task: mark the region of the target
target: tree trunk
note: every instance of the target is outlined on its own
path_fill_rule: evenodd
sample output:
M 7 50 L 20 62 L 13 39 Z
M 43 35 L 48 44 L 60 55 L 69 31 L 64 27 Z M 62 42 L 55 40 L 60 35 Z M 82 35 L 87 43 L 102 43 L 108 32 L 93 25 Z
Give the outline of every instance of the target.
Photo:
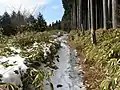
M 98 11 L 97 0 L 96 0 L 95 4 L 96 10 L 96 29 L 98 29 Z
M 107 27 L 107 14 L 106 11 L 107 13 L 106 8 L 106 3 L 107 5 L 106 0 L 103 0 L 103 23 L 104 23 L 103 27 L 106 31 Z
M 108 0 L 108 17 L 110 14 L 110 0 Z
M 117 4 L 116 6 L 117 2 L 116 4 L 117 1 L 116 0 L 112 0 L 112 23 L 113 29 L 116 29 L 117 27 L 117 23 L 116 12 Z
M 79 13 L 79 19 L 78 17 L 79 21 L 79 30 L 81 27 L 81 13 L 82 15 L 81 10 L 81 0 L 79 0 L 78 4 L 79 2 L 79 9 L 78 7 L 79 11 L 78 9 Z
M 90 0 L 90 4 L 91 16 L 91 42 L 94 44 L 96 44 L 96 36 L 94 28 L 93 15 L 93 0 Z
M 79 2 L 77 5 L 77 29 L 79 29 Z
M 81 24 L 82 35 L 85 35 L 85 30 L 84 32 L 83 24 Z
M 75 29 L 78 29 L 78 5 L 77 0 L 75 0 Z
M 76 21 L 75 8 L 75 3 L 74 1 L 73 8 L 73 29 L 76 29 Z
M 71 5 L 71 29 L 73 29 L 73 9 Z
M 90 15 L 91 17 L 90 12 L 90 0 L 88 0 L 88 27 L 89 31 L 91 27 L 90 24 L 91 26 L 90 21 L 91 23 L 90 19 Z
M 111 13 L 111 7 L 110 9 L 111 4 L 110 6 L 111 2 L 111 0 L 108 0 L 108 27 L 111 28 L 111 15 L 110 11 Z
M 111 0 L 108 0 L 108 18 L 110 18 L 110 4 Z

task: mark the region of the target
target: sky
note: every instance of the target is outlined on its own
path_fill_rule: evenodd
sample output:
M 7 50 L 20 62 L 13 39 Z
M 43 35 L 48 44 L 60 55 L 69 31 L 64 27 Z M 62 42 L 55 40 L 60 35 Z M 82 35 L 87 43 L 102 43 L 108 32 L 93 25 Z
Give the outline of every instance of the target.
M 62 6 L 62 2 L 61 1 L 63 0 L 0 0 L 0 15 L 1 15 L 6 11 L 9 13 L 14 10 L 15 11 L 21 10 L 22 12 L 27 11 L 27 13 L 31 13 L 35 16 L 37 16 L 40 11 L 43 15 L 44 17 L 44 18 L 47 22 L 49 25 L 51 22 L 55 22 L 57 20 L 61 20 L 62 16 L 64 12 L 64 10 Z

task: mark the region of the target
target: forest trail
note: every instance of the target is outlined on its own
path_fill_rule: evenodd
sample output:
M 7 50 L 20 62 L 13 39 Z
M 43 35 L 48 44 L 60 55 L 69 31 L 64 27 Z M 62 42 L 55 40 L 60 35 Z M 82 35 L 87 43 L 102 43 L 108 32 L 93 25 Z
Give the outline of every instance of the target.
M 79 70 L 74 70 L 77 68 L 77 64 L 76 60 L 77 60 L 75 53 L 75 50 L 70 47 L 70 46 L 65 43 L 65 39 L 68 37 L 65 36 L 60 37 L 62 38 L 58 38 L 60 39 L 62 43 L 61 44 L 62 48 L 59 50 L 58 54 L 60 58 L 59 59 L 60 62 L 56 62 L 56 64 L 59 69 L 57 69 L 54 73 L 54 74 L 51 78 L 51 82 L 53 83 L 54 89 L 55 90 L 86 90 L 84 84 L 83 86 L 82 73 L 80 72 L 77 71 Z M 45 90 L 51 90 L 49 85 L 47 84 L 46 83 Z

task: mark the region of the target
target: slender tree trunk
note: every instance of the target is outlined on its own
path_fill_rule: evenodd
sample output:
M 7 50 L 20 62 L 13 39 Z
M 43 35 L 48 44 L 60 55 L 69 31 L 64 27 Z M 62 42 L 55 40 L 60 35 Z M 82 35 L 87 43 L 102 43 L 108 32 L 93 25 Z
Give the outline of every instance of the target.
M 77 0 L 75 0 L 75 29 L 78 29 L 78 8 L 77 10 L 78 6 Z
M 85 11 L 85 15 L 84 24 L 85 27 L 84 28 L 86 31 L 87 27 L 87 13 Z M 86 11 L 87 11 L 87 10 L 86 9 Z
M 73 4 L 73 29 L 76 29 L 76 21 L 75 8 L 75 1 Z
M 86 31 L 87 27 L 87 23 L 88 13 L 88 9 L 86 5 L 87 5 L 87 1 L 89 0 L 85 0 L 84 4 L 85 2 L 84 6 L 85 10 L 84 15 L 84 25 L 85 23 L 84 27 L 85 26 L 84 28 Z
M 82 12 L 81 9 L 81 5 L 82 1 L 80 0 L 79 0 L 78 4 L 79 2 L 79 9 L 78 7 L 79 11 L 78 9 L 79 13 L 79 19 L 78 17 L 79 21 L 79 30 L 81 27 L 81 16 Z
M 110 15 L 110 1 L 112 0 L 108 0 L 108 15 Z
M 73 8 L 71 6 L 71 29 L 73 29 Z
M 93 0 L 90 0 L 90 4 L 91 16 L 91 42 L 94 44 L 96 44 L 96 36 L 94 28 L 93 15 Z
M 117 0 L 112 0 L 112 23 L 113 29 L 117 28 L 117 23 L 116 10 L 117 6 L 116 3 L 117 5 Z
M 91 29 L 93 29 L 93 0 L 90 0 L 90 6 L 91 14 L 90 12 L 91 16 Z
M 111 14 L 110 16 L 110 4 L 111 0 L 108 0 L 108 25 L 110 29 L 110 26 L 111 22 L 110 18 Z
M 77 3 L 77 29 L 79 29 L 79 21 L 80 23 L 79 18 L 79 3 Z
M 108 0 L 108 18 L 110 18 L 110 4 L 111 0 Z
M 106 11 L 107 13 L 106 8 L 106 0 L 103 0 L 103 23 L 104 23 L 103 27 L 106 31 L 107 27 L 107 16 Z
M 98 29 L 98 11 L 97 0 L 96 1 L 95 3 L 96 7 L 96 29 Z
M 89 31 L 91 27 L 90 21 L 91 23 L 90 19 L 90 15 L 91 17 L 90 12 L 90 0 L 88 0 L 88 27 Z
M 99 28 L 103 28 L 103 0 L 98 0 L 98 5 L 99 9 L 98 7 L 99 11 L 98 12 L 100 13 L 98 14 L 99 16 L 98 20 L 99 22 Z
M 85 30 L 84 32 L 83 24 L 81 24 L 82 35 L 85 35 Z

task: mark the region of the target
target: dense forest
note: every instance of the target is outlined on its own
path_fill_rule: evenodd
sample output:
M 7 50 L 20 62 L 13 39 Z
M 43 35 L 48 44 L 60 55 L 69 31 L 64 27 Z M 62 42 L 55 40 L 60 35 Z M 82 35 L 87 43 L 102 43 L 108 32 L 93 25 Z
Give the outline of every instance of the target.
M 19 32 L 28 31 L 26 30 L 31 31 L 31 30 L 38 31 L 45 31 L 45 30 L 47 26 L 47 24 L 43 17 L 41 13 L 40 12 L 36 19 L 34 16 L 30 15 L 28 17 L 23 13 L 19 11 L 17 12 L 13 11 L 11 15 L 10 15 L 6 12 L 1 16 L 0 17 L 0 23 L 1 31 L 0 29 L 1 33 L 5 34 L 3 35 L 8 35 L 8 36 L 17 34 Z
M 111 28 L 115 29 L 115 28 L 119 27 L 119 23 L 120 19 L 119 15 L 120 9 L 119 10 L 120 1 L 118 0 L 98 0 L 100 1 L 96 0 L 72 0 L 70 1 L 66 0 L 61 1 L 63 2 L 63 6 L 65 10 L 64 17 L 63 15 L 62 22 L 62 26 L 63 28 L 68 30 L 75 29 L 87 30 L 91 30 L 91 37 L 92 35 L 91 39 L 93 43 L 97 43 L 96 42 L 95 30 L 101 28 L 107 29 Z
M 52 24 L 47 25 L 47 23 L 44 18 L 42 14 L 40 13 L 36 16 L 38 17 L 33 16 L 32 14 L 28 15 L 26 15 L 20 11 L 17 12 L 13 11 L 12 14 L 8 14 L 7 12 L 4 12 L 4 14 L 0 16 L 0 32 L 3 34 L 8 36 L 17 34 L 18 32 L 31 31 L 43 32 L 44 31 L 53 30 L 57 29 L 55 30 L 61 30 L 61 22 L 60 20 L 56 20 L 56 22 L 52 22 Z
M 68 0 L 70 1 L 66 0 L 62 0 L 64 9 L 65 9 L 64 15 L 62 19 L 63 21 L 63 25 L 66 26 L 66 25 L 69 27 L 65 27 L 63 28 L 74 29 L 80 29 L 82 26 L 85 30 L 92 29 L 90 28 L 95 29 L 103 28 L 106 29 L 111 28 L 115 28 L 119 27 L 119 11 L 120 7 L 119 9 L 120 1 L 118 0 L 98 0 L 100 1 L 94 0 Z M 71 25 L 71 27 L 68 26 Z
M 85 82 L 84 82 L 87 88 L 87 90 L 119 90 L 120 88 L 120 80 L 119 76 L 120 68 L 120 31 L 119 33 L 120 29 L 119 30 L 120 24 L 120 1 L 118 0 L 62 0 L 65 11 L 64 15 L 62 19 L 62 26 L 64 30 L 66 30 L 70 31 L 69 36 L 69 43 L 78 50 L 78 56 L 81 58 L 83 54 L 84 59 L 81 63 L 84 71 L 84 76 Z

